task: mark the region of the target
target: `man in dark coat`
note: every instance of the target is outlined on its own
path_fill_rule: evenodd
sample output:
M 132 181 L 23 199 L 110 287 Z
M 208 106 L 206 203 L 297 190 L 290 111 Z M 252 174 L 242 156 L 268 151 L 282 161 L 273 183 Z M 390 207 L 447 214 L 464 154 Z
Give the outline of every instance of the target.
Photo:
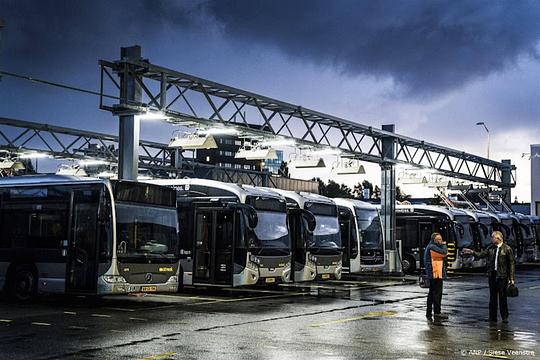
M 471 254 L 478 258 L 487 258 L 487 271 L 489 279 L 490 296 L 489 309 L 489 321 L 497 322 L 497 309 L 499 306 L 501 316 L 504 323 L 508 322 L 507 288 L 509 283 L 514 285 L 515 281 L 515 260 L 512 248 L 503 242 L 503 234 L 499 231 L 492 232 L 492 244 L 481 252 L 477 252 L 470 249 L 463 249 L 463 254 Z
M 432 309 L 433 307 L 435 320 L 439 320 L 448 319 L 447 315 L 441 313 L 441 306 L 443 287 L 443 281 L 446 277 L 446 265 L 444 258 L 447 256 L 448 250 L 446 242 L 444 242 L 440 233 L 433 233 L 431 236 L 431 241 L 427 246 L 424 253 L 424 262 L 425 272 L 429 280 L 429 291 L 427 301 L 426 317 L 430 320 L 432 319 Z

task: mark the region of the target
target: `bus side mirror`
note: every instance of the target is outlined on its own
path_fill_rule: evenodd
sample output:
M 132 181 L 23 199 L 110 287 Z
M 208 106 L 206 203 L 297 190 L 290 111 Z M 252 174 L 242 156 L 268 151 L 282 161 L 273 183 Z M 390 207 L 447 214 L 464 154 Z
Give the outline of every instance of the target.
M 258 217 L 256 212 L 252 207 L 251 209 L 243 211 L 246 216 L 248 221 L 248 225 L 250 229 L 255 229 L 258 223 Z
M 480 228 L 481 228 L 484 235 L 485 236 L 487 236 L 489 231 L 488 227 L 484 224 L 483 223 L 479 223 Z
M 247 224 L 250 229 L 255 229 L 258 223 L 258 218 L 256 210 L 251 206 L 246 204 L 234 203 L 230 203 L 226 205 L 229 207 L 227 208 L 233 209 L 237 209 L 241 210 L 244 215 L 246 216 L 247 220 Z
M 302 209 L 302 218 L 306 221 L 307 225 L 307 228 L 309 232 L 313 232 L 315 230 L 316 226 L 316 220 L 314 214 L 310 211 Z
M 462 224 L 456 221 L 454 221 L 454 223 L 455 225 L 458 230 L 458 232 L 460 236 L 460 238 L 463 238 L 464 234 L 465 233 L 464 228 Z

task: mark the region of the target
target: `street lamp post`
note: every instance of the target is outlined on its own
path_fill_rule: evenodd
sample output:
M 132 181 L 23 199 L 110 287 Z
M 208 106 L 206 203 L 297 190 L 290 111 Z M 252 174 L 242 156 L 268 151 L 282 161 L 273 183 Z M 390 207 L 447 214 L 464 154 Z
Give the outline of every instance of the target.
M 489 160 L 490 156 L 490 134 L 489 130 L 484 122 L 477 122 L 476 125 L 481 126 L 483 126 L 487 133 L 487 157 Z

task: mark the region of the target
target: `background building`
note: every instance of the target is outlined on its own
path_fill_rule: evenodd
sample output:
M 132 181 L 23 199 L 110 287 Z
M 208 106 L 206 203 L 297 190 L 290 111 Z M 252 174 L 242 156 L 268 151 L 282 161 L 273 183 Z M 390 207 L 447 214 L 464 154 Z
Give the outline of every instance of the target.
M 540 144 L 532 144 L 530 150 L 531 174 L 531 215 L 540 215 Z

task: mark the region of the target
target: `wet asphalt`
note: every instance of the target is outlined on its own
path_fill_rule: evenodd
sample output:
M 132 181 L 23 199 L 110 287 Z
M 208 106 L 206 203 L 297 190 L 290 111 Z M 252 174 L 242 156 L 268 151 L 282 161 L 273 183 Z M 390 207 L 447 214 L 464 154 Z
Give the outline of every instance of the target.
M 520 269 L 517 275 L 520 297 L 509 299 L 510 320 L 508 324 L 488 322 L 488 287 L 486 277 L 481 273 L 460 273 L 444 283 L 443 311 L 449 315 L 449 321 L 431 322 L 425 318 L 426 289 L 417 287 L 414 276 L 383 278 L 372 276 L 355 277 L 342 280 L 274 288 L 240 289 L 186 288 L 180 294 L 112 297 L 97 299 L 46 296 L 31 304 L 13 304 L 0 299 L 0 359 L 7 359 L 311 359 L 439 359 L 488 358 L 531 359 L 540 358 L 540 266 Z

